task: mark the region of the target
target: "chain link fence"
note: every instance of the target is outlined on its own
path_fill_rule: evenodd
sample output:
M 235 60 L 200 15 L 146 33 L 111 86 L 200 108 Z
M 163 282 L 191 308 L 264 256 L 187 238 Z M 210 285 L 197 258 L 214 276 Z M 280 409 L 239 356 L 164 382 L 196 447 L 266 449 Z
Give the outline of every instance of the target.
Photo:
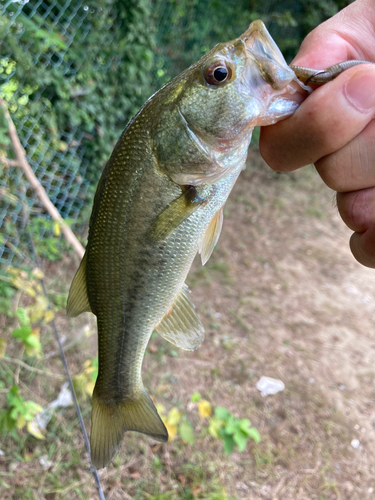
M 85 157 L 85 148 L 83 140 L 87 132 L 78 125 L 72 125 L 67 130 L 51 131 L 42 119 L 54 97 L 48 80 L 32 88 L 25 77 L 17 75 L 16 68 L 24 55 L 29 54 L 28 70 L 31 74 L 36 67 L 52 74 L 56 71 L 70 79 L 79 73 L 83 64 L 69 58 L 69 51 L 74 50 L 75 39 L 79 29 L 80 38 L 84 40 L 93 27 L 90 16 L 95 11 L 82 1 L 29 2 L 25 0 L 4 2 L 1 8 L 0 26 L 2 42 L 0 50 L 0 94 L 7 103 L 29 163 L 53 203 L 65 219 L 77 220 L 88 195 L 89 183 L 85 179 L 88 161 Z M 24 225 L 31 224 L 37 240 L 50 239 L 50 248 L 58 254 L 59 249 L 54 247 L 51 221 L 35 195 L 29 188 L 19 167 L 2 162 L 0 178 L 0 263 L 11 264 L 22 262 L 27 252 L 27 236 Z M 103 30 L 101 42 L 88 56 L 95 60 L 103 48 L 112 43 L 113 33 Z M 115 59 L 96 66 L 94 70 L 106 72 L 110 64 L 116 64 Z M 2 154 L 10 154 L 5 148 L 8 144 L 5 132 L 0 138 Z M 32 114 L 19 112 L 20 106 L 34 107 Z M 41 51 L 30 49 L 34 42 L 33 37 L 40 41 Z M 116 13 L 105 13 L 114 17 Z M 94 129 L 90 139 L 94 140 Z M 30 37 L 25 36 L 30 31 Z

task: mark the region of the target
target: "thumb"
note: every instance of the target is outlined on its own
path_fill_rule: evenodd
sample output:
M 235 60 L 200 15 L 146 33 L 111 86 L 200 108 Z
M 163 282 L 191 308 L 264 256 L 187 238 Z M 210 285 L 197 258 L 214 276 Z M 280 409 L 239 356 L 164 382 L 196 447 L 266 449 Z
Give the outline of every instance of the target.
M 353 233 L 353 234 L 350 240 L 350 247 L 353 255 L 359 263 L 367 267 L 375 268 L 375 227 L 367 229 L 364 233 Z

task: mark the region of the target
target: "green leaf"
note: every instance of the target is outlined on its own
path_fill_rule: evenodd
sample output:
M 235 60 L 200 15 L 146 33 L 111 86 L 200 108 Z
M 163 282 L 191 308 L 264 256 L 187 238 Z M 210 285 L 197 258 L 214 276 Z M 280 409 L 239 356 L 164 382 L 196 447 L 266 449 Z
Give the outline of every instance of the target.
M 23 340 L 23 341 L 26 345 L 34 348 L 38 350 L 41 350 L 41 345 L 39 340 L 35 335 L 31 334 L 28 337 Z
M 215 416 L 220 419 L 223 420 L 227 421 L 230 414 L 228 410 L 226 408 L 220 407 L 216 407 L 215 410 Z
M 92 380 L 95 382 L 98 376 L 98 357 L 94 357 L 91 362 L 91 366 L 94 367 L 94 370 L 92 371 L 91 376 Z
M 247 434 L 251 427 L 251 422 L 247 419 L 241 419 L 239 422 L 239 428 L 244 432 Z
M 233 435 L 233 439 L 236 444 L 237 444 L 238 448 L 239 451 L 241 452 L 245 450 L 247 444 L 248 438 L 246 435 L 240 432 L 238 432 Z
M 13 331 L 12 336 L 21 340 L 24 341 L 31 335 L 32 330 L 31 326 L 23 326 Z
M 178 432 L 183 441 L 191 445 L 195 444 L 195 437 L 193 429 L 191 423 L 187 420 L 185 421 L 184 421 L 179 425 Z
M 28 315 L 24 308 L 18 308 L 16 312 L 16 314 L 18 318 L 22 325 L 28 325 L 30 322 L 29 316 Z
M 201 397 L 201 396 L 198 392 L 194 392 L 192 396 L 191 395 L 191 400 L 192 402 L 196 402 L 200 401 Z
M 251 438 L 257 443 L 259 443 L 261 440 L 261 436 L 259 432 L 255 427 L 251 427 L 248 431 L 247 433 L 249 437 L 250 438 Z
M 24 415 L 25 420 L 29 421 L 33 419 L 34 418 L 36 414 L 40 413 L 43 409 L 41 406 L 33 401 L 30 400 L 25 402 L 22 411 L 23 417 Z
M 225 451 L 229 456 L 233 451 L 235 443 L 232 436 L 225 433 L 224 429 L 221 429 L 219 432 L 223 440 L 223 446 Z
M 9 416 L 10 414 L 10 416 L 13 420 L 17 420 L 18 415 L 21 411 L 19 410 L 22 410 L 18 407 L 13 407 L 10 411 Z
M 17 385 L 13 385 L 7 394 L 7 398 L 9 406 L 14 406 L 15 402 L 18 401 L 22 401 L 23 404 L 23 399 L 19 394 L 19 389 Z
M 220 438 L 219 432 L 221 428 L 226 424 L 223 420 L 219 419 L 216 417 L 211 417 L 209 421 L 208 431 L 210 435 L 216 439 Z
M 227 424 L 225 428 L 225 430 L 227 434 L 233 434 L 237 432 L 238 432 L 239 426 L 239 421 L 236 417 L 231 414 L 229 414 Z

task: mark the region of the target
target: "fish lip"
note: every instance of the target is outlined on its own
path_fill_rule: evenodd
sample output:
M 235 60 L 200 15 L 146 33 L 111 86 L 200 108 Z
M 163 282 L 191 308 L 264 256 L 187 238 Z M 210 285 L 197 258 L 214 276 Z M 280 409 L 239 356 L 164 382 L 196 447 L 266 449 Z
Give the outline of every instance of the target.
M 256 20 L 250 24 L 249 28 L 239 37 L 244 46 L 245 53 L 250 61 L 250 63 L 256 64 L 261 77 L 267 83 L 275 90 L 282 90 L 293 81 L 297 83 L 299 87 L 308 92 L 311 92 L 310 88 L 302 83 L 297 77 L 294 71 L 287 64 L 284 57 L 279 48 L 268 31 L 264 23 L 260 20 Z
M 259 110 L 256 125 L 267 125 L 291 115 L 298 107 L 307 95 L 306 92 L 307 88 L 297 77 L 294 71 L 287 64 L 281 52 L 262 21 L 258 20 L 253 22 L 238 40 L 242 44 L 246 62 L 239 84 L 245 93 L 252 98 L 253 103 L 258 102 Z

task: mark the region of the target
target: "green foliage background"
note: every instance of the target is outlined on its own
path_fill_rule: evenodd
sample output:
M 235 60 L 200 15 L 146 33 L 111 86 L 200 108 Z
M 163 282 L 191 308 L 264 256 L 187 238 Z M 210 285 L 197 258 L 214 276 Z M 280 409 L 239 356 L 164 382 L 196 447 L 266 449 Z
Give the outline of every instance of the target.
M 9 0 L 1 5 L 0 26 L 0 97 L 6 101 L 31 165 L 50 197 L 64 217 L 74 222 L 88 220 L 92 196 L 104 165 L 116 141 L 127 122 L 154 91 L 192 63 L 216 43 L 236 37 L 255 19 L 262 18 L 288 60 L 296 53 L 304 36 L 316 26 L 350 3 L 348 0 L 77 0 L 30 2 Z M 46 214 L 26 184 L 17 168 L 1 166 L 0 174 L 0 262 L 9 263 L 21 259 L 26 250 L 25 224 L 30 226 L 38 240 L 40 253 L 52 258 L 62 250 L 63 243 L 57 248 L 43 248 L 43 242 L 51 237 L 51 225 Z M 0 115 L 0 156 L 13 157 L 4 120 Z

